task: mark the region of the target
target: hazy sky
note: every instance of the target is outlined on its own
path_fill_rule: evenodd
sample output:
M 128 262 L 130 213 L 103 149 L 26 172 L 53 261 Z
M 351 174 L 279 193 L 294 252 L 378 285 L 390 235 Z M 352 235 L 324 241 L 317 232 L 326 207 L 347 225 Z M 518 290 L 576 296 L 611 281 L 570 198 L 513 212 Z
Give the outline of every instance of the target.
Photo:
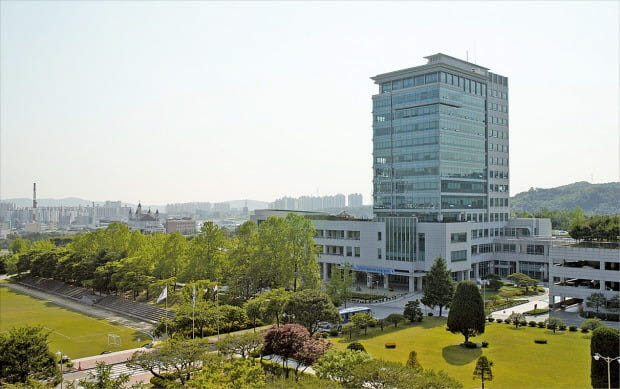
M 37 181 L 39 198 L 76 196 L 89 199 L 157 203 L 250 198 L 269 201 L 284 195 L 323 194 L 361 192 L 369 204 L 372 190 L 372 164 L 371 95 L 378 91 L 369 76 L 426 63 L 422 57 L 438 52 L 469 59 L 510 78 L 511 195 L 533 187 L 550 187 L 587 179 L 599 183 L 619 180 L 619 115 L 619 2 L 480 2 L 312 3 L 118 2 L 2 1 L 0 51 L 1 198 L 30 197 L 32 182 Z

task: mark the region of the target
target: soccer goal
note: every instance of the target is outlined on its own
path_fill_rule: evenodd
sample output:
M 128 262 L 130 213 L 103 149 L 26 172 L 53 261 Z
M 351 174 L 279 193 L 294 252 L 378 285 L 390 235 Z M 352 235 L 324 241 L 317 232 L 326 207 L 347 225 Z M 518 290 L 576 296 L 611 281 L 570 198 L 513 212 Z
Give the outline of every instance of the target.
M 121 337 L 119 335 L 110 333 L 109 335 L 108 333 L 108 345 L 114 347 L 121 347 L 122 345 Z

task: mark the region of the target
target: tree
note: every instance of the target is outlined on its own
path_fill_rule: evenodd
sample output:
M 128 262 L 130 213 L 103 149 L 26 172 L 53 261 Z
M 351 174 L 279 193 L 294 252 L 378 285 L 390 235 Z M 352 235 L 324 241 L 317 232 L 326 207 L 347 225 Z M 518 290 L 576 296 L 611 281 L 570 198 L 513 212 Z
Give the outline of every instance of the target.
M 20 254 L 25 252 L 30 249 L 31 245 L 31 242 L 18 237 L 11 242 L 10 247 L 10 252 L 13 254 Z
M 229 305 L 219 305 L 217 308 L 219 312 L 220 321 L 220 325 L 224 327 L 228 332 L 245 327 L 247 323 L 248 319 L 244 309 L 240 307 Z
M 615 294 L 614 296 L 607 300 L 607 308 L 614 310 L 616 310 L 620 308 L 620 294 Z
M 421 372 L 423 369 L 417 358 L 417 352 L 412 350 L 409 354 L 408 360 L 407 361 L 406 366 L 415 370 L 416 371 Z
M 597 328 L 602 327 L 604 326 L 603 322 L 600 319 L 596 318 L 590 318 L 592 319 L 587 319 L 582 322 L 581 328 L 585 330 L 593 331 Z
M 297 351 L 302 349 L 305 342 L 310 338 L 310 334 L 306 328 L 298 324 L 287 324 L 280 327 L 273 327 L 266 333 L 264 343 L 264 354 L 275 354 L 282 357 L 282 366 L 287 367 L 288 359 L 293 358 Z M 288 370 L 287 368 L 286 373 L 288 378 Z
M 465 338 L 465 343 L 469 342 L 469 338 L 485 332 L 485 316 L 483 302 L 477 285 L 471 281 L 463 281 L 458 284 L 449 313 L 447 323 L 448 330 L 454 333 L 461 333 Z
M 492 291 L 499 291 L 503 285 L 503 281 L 502 283 L 501 278 L 498 274 L 490 273 L 483 277 L 484 280 L 488 280 L 489 282 L 487 286 L 485 287 Z
M 526 322 L 525 316 L 521 313 L 516 312 L 512 312 L 506 320 L 512 322 L 515 326 L 517 329 L 522 323 Z
M 23 326 L 25 327 L 14 327 L 5 332 L 0 333 L 0 384 L 7 383 L 26 383 L 30 379 L 45 381 L 50 380 L 58 380 L 60 374 L 54 354 L 49 350 L 48 343 L 48 337 L 49 333 L 43 331 L 42 327 Z
M 357 387 L 361 387 L 374 389 L 395 388 L 415 388 L 414 384 L 417 373 L 418 372 L 405 366 L 398 362 L 386 361 L 378 359 L 372 359 L 358 365 L 353 368 L 354 381 Z
M 261 262 L 257 255 L 258 245 L 258 227 L 256 223 L 250 220 L 242 224 L 239 228 L 239 232 L 233 242 L 229 257 L 229 265 L 225 273 L 230 292 L 234 295 L 239 296 L 244 300 L 249 300 L 258 290 L 260 282 L 259 280 L 260 270 L 255 267 Z
M 131 358 L 126 364 L 130 367 L 139 368 L 147 370 L 156 377 L 164 379 L 167 378 L 160 374 L 160 370 L 174 373 L 174 377 L 183 385 L 191 378 L 191 374 L 199 368 L 199 362 L 210 349 L 208 339 L 178 339 L 172 338 L 159 344 L 152 350 L 148 352 L 144 351 L 138 351 L 133 354 Z
M 620 355 L 620 329 L 608 327 L 601 327 L 594 330 L 592 334 L 590 347 L 591 363 L 591 384 L 593 388 L 608 388 L 608 366 L 606 361 L 601 358 L 597 360 L 593 358 L 596 354 L 606 357 L 615 358 Z M 620 388 L 620 372 L 617 365 L 613 365 L 609 370 L 609 386 L 612 388 Z M 611 362 L 615 364 L 618 362 Z
M 305 289 L 292 295 L 285 307 L 285 313 L 291 318 L 294 323 L 300 324 L 307 328 L 310 334 L 314 334 L 317 330 L 320 322 L 338 323 L 340 319 L 339 312 L 332 303 L 326 293 L 319 290 L 311 289 Z
M 491 367 L 494 364 L 488 360 L 486 356 L 482 356 L 478 358 L 473 374 L 473 380 L 481 379 L 482 385 L 482 389 L 484 389 L 484 384 L 485 380 L 490 382 L 493 378 Z
M 356 313 L 351 317 L 351 321 L 354 325 L 360 329 L 364 329 L 364 334 L 367 334 L 367 329 L 370 324 L 374 321 L 373 316 L 367 313 Z
M 553 330 L 554 335 L 555 334 L 557 329 L 561 326 L 564 326 L 565 324 L 563 320 L 559 318 L 555 317 L 549 317 L 546 321 L 545 319 L 545 324 L 547 328 Z
M 252 333 L 246 333 L 237 335 L 229 335 L 220 339 L 217 343 L 217 350 L 223 355 L 231 357 L 236 354 L 241 356 L 243 360 L 253 351 L 262 346 L 264 340 L 262 334 Z
M 182 277 L 183 280 L 200 279 L 220 279 L 222 272 L 222 266 L 225 254 L 224 254 L 229 242 L 223 230 L 212 222 L 208 221 L 203 224 L 200 234 L 192 239 L 189 245 L 188 252 L 188 264 Z
M 296 292 L 299 283 L 305 289 L 316 289 L 319 285 L 319 269 L 317 260 L 318 252 L 313 238 L 316 232 L 312 222 L 307 218 L 291 212 L 287 215 L 286 220 L 288 227 L 288 241 L 290 245 L 290 255 L 289 259 L 293 277 L 293 291 Z
M 248 318 L 252 323 L 253 328 L 256 333 L 256 326 L 257 320 L 265 318 L 265 314 L 266 310 L 265 308 L 266 302 L 261 298 L 254 298 L 245 302 L 244 307 L 246 314 Z
M 319 338 L 310 338 L 304 342 L 301 348 L 294 354 L 294 358 L 297 362 L 295 367 L 296 373 L 296 378 L 298 378 L 297 372 L 298 372 L 300 365 L 305 365 L 301 372 L 303 373 L 307 368 L 313 364 L 331 347 L 331 343 L 328 343 L 323 340 Z
M 591 308 L 595 308 L 595 309 L 598 314 L 600 306 L 601 307 L 605 307 L 607 303 L 607 299 L 603 293 L 594 293 L 592 294 L 586 298 L 586 306 Z
M 525 293 L 528 293 L 529 289 L 529 287 L 536 287 L 538 283 L 538 281 L 522 273 L 514 273 L 510 275 L 509 274 L 508 279 L 512 280 L 518 287 L 524 287 L 525 291 Z
M 281 318 L 288 303 L 293 293 L 287 291 L 282 288 L 277 288 L 279 289 L 274 289 L 259 296 L 257 298 L 262 300 L 266 302 L 265 311 L 265 318 L 268 320 L 275 320 L 278 326 L 280 326 Z
M 351 265 L 347 263 L 343 266 L 338 265 L 332 272 L 332 276 L 326 285 L 326 290 L 328 294 L 335 306 L 344 305 L 346 309 L 347 300 L 351 298 L 352 294 L 351 288 L 354 283 L 353 274 Z
M 421 322 L 423 319 L 423 314 L 422 310 L 420 306 L 420 301 L 416 299 L 417 300 L 408 301 L 404 308 L 403 315 L 406 318 L 412 323 L 417 322 Z
M 371 357 L 365 352 L 350 350 L 329 350 L 312 366 L 319 378 L 337 381 L 347 387 L 352 383 L 355 378 L 353 372 L 354 367 L 363 363 L 371 359 Z
M 202 360 L 202 367 L 199 371 L 195 372 L 192 378 L 187 383 L 186 387 L 193 388 L 228 389 L 229 388 L 239 389 L 246 388 L 261 388 L 265 386 L 265 373 L 259 362 L 251 359 L 225 359 L 212 354 L 206 354 Z
M 454 293 L 454 283 L 452 279 L 451 274 L 447 267 L 445 259 L 438 257 L 433 264 L 429 272 L 425 278 L 424 295 L 420 302 L 432 309 L 436 306 L 439 306 L 440 311 L 439 315 L 442 316 L 443 307 L 447 307 L 451 304 Z
M 342 326 L 342 333 L 346 334 L 347 332 L 349 335 L 349 339 L 352 339 L 353 335 L 357 335 L 359 331 L 360 328 L 350 321 Z
M 389 315 L 383 320 L 387 323 L 394 324 L 395 329 L 399 323 L 405 321 L 405 317 L 401 314 L 396 314 L 394 313 Z
M 129 374 L 123 373 L 113 379 L 111 372 L 113 366 L 107 365 L 102 361 L 96 363 L 95 371 L 88 373 L 87 379 L 79 379 L 79 385 L 86 389 L 121 389 L 125 388 L 125 384 L 129 382 L 130 378 Z

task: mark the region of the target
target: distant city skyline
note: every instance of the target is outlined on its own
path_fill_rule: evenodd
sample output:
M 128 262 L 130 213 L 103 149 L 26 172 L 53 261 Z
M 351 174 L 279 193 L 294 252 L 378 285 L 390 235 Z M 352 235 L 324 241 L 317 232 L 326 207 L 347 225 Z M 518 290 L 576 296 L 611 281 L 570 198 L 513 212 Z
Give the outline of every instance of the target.
M 283 196 L 326 195 L 361 192 L 367 205 L 372 197 L 371 105 L 368 97 L 377 90 L 369 75 L 419 65 L 419 58 L 439 52 L 493 67 L 490 71 L 510 75 L 511 156 L 511 196 L 533 187 L 548 188 L 580 181 L 597 183 L 619 181 L 618 139 L 618 2 L 597 2 L 347 3 L 73 2 L 23 2 L 0 2 L 0 199 L 31 197 L 32 182 L 38 182 L 39 198 L 74 197 L 158 204 L 239 199 L 270 201 Z M 441 13 L 442 28 L 437 35 L 437 19 L 420 17 Z

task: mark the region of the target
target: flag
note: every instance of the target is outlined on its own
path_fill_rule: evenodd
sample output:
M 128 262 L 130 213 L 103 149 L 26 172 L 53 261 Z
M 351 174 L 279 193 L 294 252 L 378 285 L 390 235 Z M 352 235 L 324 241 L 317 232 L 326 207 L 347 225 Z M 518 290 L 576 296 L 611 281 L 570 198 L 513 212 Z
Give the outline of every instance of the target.
M 217 293 L 218 289 L 218 285 L 216 284 L 214 287 L 214 293 Z
M 192 292 L 192 296 L 193 306 L 195 306 L 196 300 L 196 288 L 194 284 Z
M 156 302 L 157 303 L 159 303 L 164 300 L 167 299 L 167 284 L 164 289 L 163 289 Z

